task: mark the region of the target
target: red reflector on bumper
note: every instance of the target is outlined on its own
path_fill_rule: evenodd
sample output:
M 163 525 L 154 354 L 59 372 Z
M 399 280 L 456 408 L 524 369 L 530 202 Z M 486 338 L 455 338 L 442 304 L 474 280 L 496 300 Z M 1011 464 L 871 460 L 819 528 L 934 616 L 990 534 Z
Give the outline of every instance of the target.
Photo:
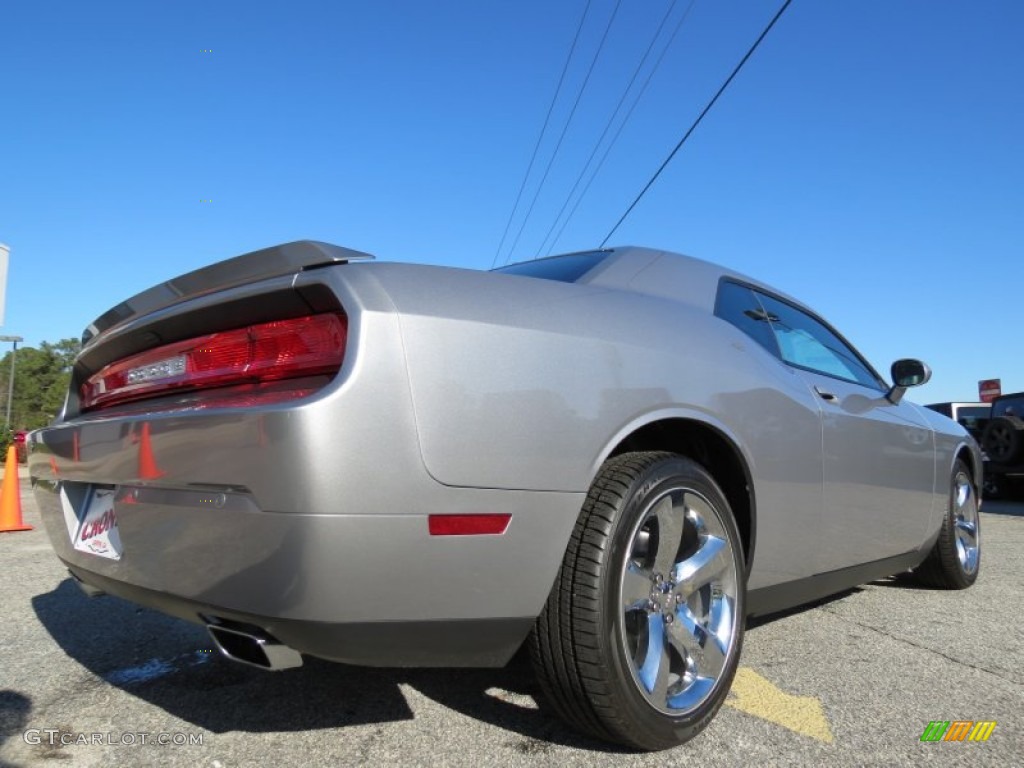
M 505 533 L 511 518 L 511 514 L 439 514 L 429 516 L 428 521 L 430 535 L 438 536 L 461 535 L 499 535 Z

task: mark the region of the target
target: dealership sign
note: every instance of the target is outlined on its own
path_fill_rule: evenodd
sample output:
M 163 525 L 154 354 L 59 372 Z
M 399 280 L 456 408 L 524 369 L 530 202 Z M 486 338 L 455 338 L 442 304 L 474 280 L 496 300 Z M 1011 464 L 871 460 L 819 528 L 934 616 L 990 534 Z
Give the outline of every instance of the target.
M 979 389 L 979 399 L 983 402 L 991 402 L 1001 394 L 1001 379 L 991 379 L 989 380 L 981 380 L 978 385 Z

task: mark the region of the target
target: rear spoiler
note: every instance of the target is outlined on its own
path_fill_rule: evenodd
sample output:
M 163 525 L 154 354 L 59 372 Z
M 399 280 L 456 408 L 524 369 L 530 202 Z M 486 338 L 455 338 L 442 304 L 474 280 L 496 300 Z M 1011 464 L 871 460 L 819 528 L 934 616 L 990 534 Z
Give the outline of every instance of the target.
M 194 297 L 261 280 L 295 273 L 320 266 L 374 259 L 373 255 L 321 242 L 302 240 L 271 247 L 222 261 L 177 277 L 146 290 L 119 304 L 99 317 L 83 331 L 82 344 L 87 345 L 90 340 L 112 327 L 134 317 L 150 313 Z

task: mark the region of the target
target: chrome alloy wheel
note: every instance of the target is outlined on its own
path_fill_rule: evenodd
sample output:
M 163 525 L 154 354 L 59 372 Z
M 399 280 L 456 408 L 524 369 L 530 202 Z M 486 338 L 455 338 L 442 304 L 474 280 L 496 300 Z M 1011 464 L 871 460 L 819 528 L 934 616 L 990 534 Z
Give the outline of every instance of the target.
M 979 509 L 977 497 L 969 476 L 963 471 L 959 471 L 954 475 L 952 499 L 953 508 L 952 513 L 954 523 L 956 552 L 961 566 L 965 574 L 973 574 L 978 568 L 980 546 L 979 535 Z
M 634 682 L 648 703 L 663 714 L 680 715 L 693 711 L 706 700 L 727 667 L 727 662 L 737 642 L 742 617 L 736 615 L 738 588 L 738 559 L 730 541 L 721 513 L 705 496 L 687 487 L 665 490 L 648 507 L 631 533 L 629 550 L 621 573 L 619 603 L 622 608 L 620 635 Z

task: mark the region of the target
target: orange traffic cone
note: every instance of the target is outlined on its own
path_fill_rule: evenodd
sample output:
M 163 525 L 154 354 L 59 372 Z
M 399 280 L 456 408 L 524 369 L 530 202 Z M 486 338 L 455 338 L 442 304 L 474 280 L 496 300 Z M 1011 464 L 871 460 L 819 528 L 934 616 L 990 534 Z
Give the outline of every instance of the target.
M 163 476 L 165 473 L 157 466 L 151 445 L 150 430 L 150 426 L 148 422 L 143 422 L 141 428 L 141 434 L 139 438 L 139 476 L 143 479 L 152 480 Z
M 0 532 L 8 532 L 32 530 L 32 527 L 23 523 L 19 488 L 17 451 L 15 446 L 11 445 L 8 450 L 5 467 L 3 484 L 0 493 Z

